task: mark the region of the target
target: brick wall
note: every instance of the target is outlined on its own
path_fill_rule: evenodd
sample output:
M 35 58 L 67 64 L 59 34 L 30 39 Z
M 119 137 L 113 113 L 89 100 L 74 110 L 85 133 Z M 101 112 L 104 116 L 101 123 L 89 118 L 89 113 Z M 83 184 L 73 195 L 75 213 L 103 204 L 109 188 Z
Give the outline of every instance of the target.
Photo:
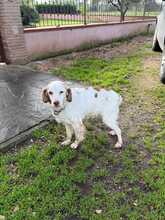
M 0 0 L 0 30 L 2 41 L 3 46 L 6 60 L 7 63 L 23 63 L 27 62 L 27 52 L 25 47 L 25 43 L 21 18 L 19 4 L 19 0 Z

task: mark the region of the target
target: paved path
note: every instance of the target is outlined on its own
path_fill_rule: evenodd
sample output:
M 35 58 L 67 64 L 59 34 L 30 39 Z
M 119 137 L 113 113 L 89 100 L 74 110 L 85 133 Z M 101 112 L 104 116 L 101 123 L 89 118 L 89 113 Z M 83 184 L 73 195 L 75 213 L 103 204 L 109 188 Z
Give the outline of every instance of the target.
M 0 66 L 0 149 L 7 144 L 5 143 L 10 143 L 23 133 L 36 125 L 49 118 L 50 114 L 50 110 L 42 103 L 41 96 L 41 89 L 50 81 L 57 78 L 53 76 L 45 73 L 41 73 L 30 69 L 31 68 L 20 66 L 14 66 Z

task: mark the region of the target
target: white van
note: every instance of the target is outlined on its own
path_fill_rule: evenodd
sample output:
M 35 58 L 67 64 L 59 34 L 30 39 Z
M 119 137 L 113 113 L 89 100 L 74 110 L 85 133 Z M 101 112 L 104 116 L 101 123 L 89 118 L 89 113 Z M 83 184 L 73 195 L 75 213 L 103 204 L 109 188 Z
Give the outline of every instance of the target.
M 164 83 L 165 85 L 165 0 L 162 0 L 162 7 L 161 12 L 157 18 L 157 22 L 154 36 L 153 43 L 153 51 L 157 51 L 162 53 L 162 61 L 160 71 L 160 76 L 162 83 Z

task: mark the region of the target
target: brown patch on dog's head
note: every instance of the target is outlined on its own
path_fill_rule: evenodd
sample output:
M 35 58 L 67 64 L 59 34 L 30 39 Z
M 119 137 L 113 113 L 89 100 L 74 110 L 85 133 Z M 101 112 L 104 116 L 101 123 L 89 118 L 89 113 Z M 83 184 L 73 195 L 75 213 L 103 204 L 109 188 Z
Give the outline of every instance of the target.
M 42 99 L 44 103 L 48 103 L 48 101 L 51 105 L 51 101 L 49 96 L 48 91 L 47 89 L 43 89 L 42 94 Z
M 70 88 L 69 87 L 66 91 L 66 99 L 68 102 L 72 102 L 72 92 Z

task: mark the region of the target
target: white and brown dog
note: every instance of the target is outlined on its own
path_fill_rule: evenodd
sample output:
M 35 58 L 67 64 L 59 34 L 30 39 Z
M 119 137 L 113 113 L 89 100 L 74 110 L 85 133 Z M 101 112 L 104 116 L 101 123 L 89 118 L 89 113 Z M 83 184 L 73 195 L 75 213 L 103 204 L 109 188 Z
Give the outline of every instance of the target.
M 115 146 L 117 148 L 122 148 L 122 142 L 121 131 L 118 125 L 118 121 L 119 107 L 121 103 L 122 99 L 120 95 L 113 91 L 107 91 L 102 88 L 99 92 L 91 87 L 87 88 L 68 88 L 64 82 L 58 81 L 53 81 L 44 88 L 42 92 L 42 98 L 44 103 L 49 103 L 52 109 L 52 113 L 56 121 L 65 125 L 67 138 L 61 145 L 71 145 L 71 148 L 77 148 L 80 143 L 84 140 L 85 130 L 84 123 L 83 125 L 83 120 L 87 117 L 101 116 L 102 119 L 106 126 L 110 127 L 110 135 L 117 135 L 118 140 Z M 74 133 L 75 135 L 75 141 L 71 144 L 71 140 Z

